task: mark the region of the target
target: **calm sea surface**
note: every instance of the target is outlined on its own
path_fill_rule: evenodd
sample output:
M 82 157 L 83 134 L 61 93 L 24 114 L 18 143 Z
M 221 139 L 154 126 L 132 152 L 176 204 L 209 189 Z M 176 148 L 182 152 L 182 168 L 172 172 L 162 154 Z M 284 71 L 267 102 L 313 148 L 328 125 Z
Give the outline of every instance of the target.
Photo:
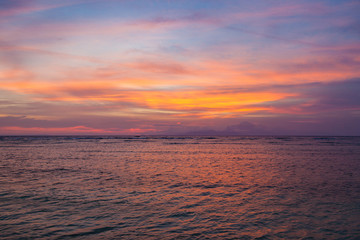
M 354 137 L 0 137 L 0 239 L 257 239 L 360 239 L 360 137 Z

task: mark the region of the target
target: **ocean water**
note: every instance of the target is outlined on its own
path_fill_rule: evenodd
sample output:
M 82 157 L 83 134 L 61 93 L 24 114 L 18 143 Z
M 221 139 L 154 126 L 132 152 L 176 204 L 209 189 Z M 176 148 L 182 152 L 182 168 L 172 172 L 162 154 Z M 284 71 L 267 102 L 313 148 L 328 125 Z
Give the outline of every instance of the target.
M 0 239 L 360 239 L 360 137 L 161 137 L 152 137 L 0 137 Z

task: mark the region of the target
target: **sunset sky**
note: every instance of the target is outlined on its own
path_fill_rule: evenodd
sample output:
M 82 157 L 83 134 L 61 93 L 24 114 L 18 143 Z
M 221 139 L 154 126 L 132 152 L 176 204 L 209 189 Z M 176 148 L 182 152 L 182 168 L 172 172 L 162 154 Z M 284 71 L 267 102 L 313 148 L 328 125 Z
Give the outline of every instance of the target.
M 231 135 L 360 135 L 360 1 L 299 1 L 179 0 L 111 0 L 107 1 L 85 0 L 0 0 L 0 135 L 95 134 L 118 135 L 170 134 Z

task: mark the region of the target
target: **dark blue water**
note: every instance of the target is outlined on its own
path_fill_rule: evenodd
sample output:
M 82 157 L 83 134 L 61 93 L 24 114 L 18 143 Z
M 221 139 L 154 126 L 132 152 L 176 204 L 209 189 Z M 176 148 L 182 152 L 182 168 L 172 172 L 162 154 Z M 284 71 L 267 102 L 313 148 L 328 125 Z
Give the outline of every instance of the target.
M 0 137 L 0 239 L 198 239 L 360 239 L 360 138 L 356 137 Z

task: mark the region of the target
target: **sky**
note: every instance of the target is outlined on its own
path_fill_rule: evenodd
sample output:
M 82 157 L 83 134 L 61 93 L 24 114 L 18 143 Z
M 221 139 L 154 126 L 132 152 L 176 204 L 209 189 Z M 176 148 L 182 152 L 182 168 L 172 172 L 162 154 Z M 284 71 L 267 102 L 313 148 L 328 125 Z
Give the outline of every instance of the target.
M 219 0 L 50 0 L 0 0 L 0 135 L 278 135 L 360 135 L 360 1 L 295 1 L 265 0 L 261 1 Z

